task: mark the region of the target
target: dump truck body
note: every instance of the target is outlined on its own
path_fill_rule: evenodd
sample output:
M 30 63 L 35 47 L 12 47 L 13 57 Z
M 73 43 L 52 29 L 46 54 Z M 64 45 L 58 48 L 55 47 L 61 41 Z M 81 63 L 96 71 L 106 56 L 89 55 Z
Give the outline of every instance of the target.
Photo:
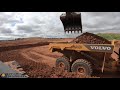
M 72 50 L 80 52 L 80 51 L 84 51 L 97 52 L 111 53 L 113 53 L 114 47 L 114 45 L 110 44 L 83 44 L 69 43 L 51 43 L 49 46 L 50 51 L 52 52 L 53 51 L 57 51 L 59 49 L 63 51 L 64 50 Z

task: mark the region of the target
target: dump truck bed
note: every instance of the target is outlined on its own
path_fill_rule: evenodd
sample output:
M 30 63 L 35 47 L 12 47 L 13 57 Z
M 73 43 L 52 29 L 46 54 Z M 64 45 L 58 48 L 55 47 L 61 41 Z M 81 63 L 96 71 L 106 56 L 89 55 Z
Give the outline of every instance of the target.
M 114 48 L 114 44 L 85 44 L 71 43 L 50 43 L 49 46 L 49 50 L 52 52 L 54 52 L 58 50 L 70 50 L 79 51 L 77 52 L 82 51 L 86 51 L 99 52 L 113 53 Z

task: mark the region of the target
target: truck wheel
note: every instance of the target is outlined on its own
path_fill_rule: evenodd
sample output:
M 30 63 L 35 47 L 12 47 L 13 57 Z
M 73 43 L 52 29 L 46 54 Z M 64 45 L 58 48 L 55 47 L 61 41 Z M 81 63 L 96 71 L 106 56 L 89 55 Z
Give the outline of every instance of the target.
M 71 70 L 72 72 L 76 72 L 83 75 L 87 76 L 91 76 L 92 72 L 92 68 L 91 63 L 86 60 L 82 59 L 79 59 L 75 61 L 72 65 Z
M 60 68 L 64 68 L 63 69 L 68 71 L 69 73 L 70 69 L 70 63 L 68 59 L 69 58 L 63 57 L 59 58 L 56 60 L 56 67 Z

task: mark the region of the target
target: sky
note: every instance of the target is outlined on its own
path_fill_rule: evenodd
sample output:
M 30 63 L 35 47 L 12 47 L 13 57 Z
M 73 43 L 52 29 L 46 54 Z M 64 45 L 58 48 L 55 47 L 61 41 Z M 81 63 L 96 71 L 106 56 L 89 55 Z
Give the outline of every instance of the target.
M 76 34 L 65 34 L 64 31 L 62 23 L 60 20 L 60 15 L 66 12 L 0 12 L 0 40 L 12 40 L 18 38 L 38 37 L 51 38 L 72 38 L 76 37 L 82 33 Z M 120 33 L 120 12 L 81 12 L 82 16 L 83 32 L 98 33 Z

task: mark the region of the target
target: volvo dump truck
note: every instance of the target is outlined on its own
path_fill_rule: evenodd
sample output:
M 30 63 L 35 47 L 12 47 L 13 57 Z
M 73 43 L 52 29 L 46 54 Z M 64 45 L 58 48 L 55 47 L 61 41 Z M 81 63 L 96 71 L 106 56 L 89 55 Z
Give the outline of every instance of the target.
M 101 72 L 105 71 L 104 70 L 105 65 L 106 55 L 108 53 L 112 54 L 114 51 L 115 44 L 114 43 L 114 39 L 111 44 L 89 44 L 73 43 L 72 42 L 66 43 L 50 43 L 49 48 L 50 51 L 53 52 L 58 52 L 63 54 L 63 57 L 58 58 L 56 61 L 56 67 L 64 68 L 64 70 L 71 71 L 71 72 L 75 72 L 86 75 L 87 76 L 88 76 L 92 75 L 93 71 L 94 70 L 100 68 Z M 73 32 L 77 31 L 78 33 L 80 30 L 82 34 L 82 26 L 81 17 L 81 13 L 67 12 L 65 13 L 67 14 L 62 14 L 60 17 L 61 20 L 63 24 L 65 32 Z M 92 56 L 91 56 L 86 52 L 92 53 L 90 52 L 101 53 L 99 52 L 104 53 L 104 55 L 100 57 L 103 57 L 102 64 L 101 66 L 99 60 L 98 60 Z M 119 49 L 119 53 L 115 52 L 120 58 L 120 51 Z M 120 65 L 118 64 L 117 64 L 118 66 L 116 67 L 119 67 Z M 119 59 L 118 62 L 119 64 Z
M 83 44 L 67 43 L 51 43 L 49 46 L 49 50 L 52 52 L 58 52 L 63 54 L 63 57 L 58 58 L 56 61 L 56 66 L 62 68 L 63 68 L 69 72 L 70 71 L 75 72 L 79 72 L 77 73 L 83 74 L 87 76 L 93 75 L 92 74 L 93 70 L 97 68 L 100 68 L 99 65 L 100 67 L 100 63 L 98 59 L 97 61 L 94 57 L 92 57 L 88 54 L 85 52 L 94 52 L 98 53 L 100 52 L 105 53 L 103 54 L 105 55 L 100 57 L 104 57 L 103 64 L 101 68 L 102 73 L 104 69 L 104 66 L 106 53 L 111 53 L 111 55 L 114 51 L 114 46 L 115 48 L 114 41 L 112 41 L 112 44 Z

